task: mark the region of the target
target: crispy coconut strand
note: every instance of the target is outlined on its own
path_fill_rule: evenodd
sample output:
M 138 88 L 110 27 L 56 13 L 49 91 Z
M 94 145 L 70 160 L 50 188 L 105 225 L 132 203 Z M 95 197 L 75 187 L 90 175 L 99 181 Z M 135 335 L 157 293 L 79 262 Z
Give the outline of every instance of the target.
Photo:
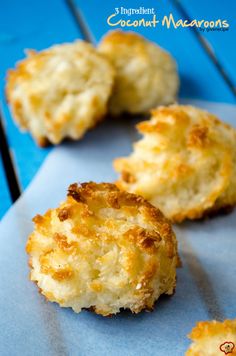
M 36 282 L 41 292 L 48 300 L 59 303 L 63 307 L 72 307 L 75 312 L 80 312 L 82 308 L 91 308 L 97 313 L 105 316 L 119 312 L 121 308 L 129 309 L 136 314 L 143 309 L 152 309 L 155 302 L 161 294 L 173 294 L 176 283 L 176 266 L 178 262 L 176 238 L 169 222 L 160 211 L 151 205 L 142 198 L 136 195 L 120 191 L 115 185 L 106 183 L 84 183 L 80 185 L 73 184 L 69 187 L 67 200 L 56 209 L 48 210 L 44 216 L 37 215 L 34 219 L 35 228 L 27 243 L 26 250 L 30 257 L 29 262 L 31 268 L 30 279 Z

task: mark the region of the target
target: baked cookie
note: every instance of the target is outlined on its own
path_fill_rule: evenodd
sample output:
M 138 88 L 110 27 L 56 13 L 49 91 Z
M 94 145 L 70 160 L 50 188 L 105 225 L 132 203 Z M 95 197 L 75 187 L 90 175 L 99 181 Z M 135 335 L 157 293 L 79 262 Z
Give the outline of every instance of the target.
M 162 107 L 152 111 L 151 119 L 138 124 L 137 129 L 145 136 L 135 144 L 133 153 L 128 158 L 119 158 L 115 160 L 114 167 L 121 175 L 117 183 L 119 188 L 141 195 L 152 204 L 160 208 L 167 218 L 175 222 L 180 222 L 186 219 L 197 219 L 213 212 L 232 207 L 236 204 L 236 130 L 218 119 L 214 115 L 193 106 L 172 105 L 168 107 Z
M 152 309 L 155 302 L 161 294 L 173 294 L 176 283 L 176 265 L 178 261 L 176 238 L 169 222 L 160 211 L 138 196 L 120 191 L 115 185 L 107 183 L 84 183 L 80 185 L 73 184 L 69 187 L 67 200 L 61 204 L 59 208 L 50 210 L 43 216 L 38 215 L 34 218 L 35 228 L 27 243 L 26 251 L 30 255 L 29 264 L 31 268 L 30 279 L 37 283 L 41 293 L 50 301 L 59 303 L 63 307 L 72 307 L 75 312 L 80 312 L 82 308 L 91 309 L 102 316 L 118 313 L 121 308 L 129 309 L 136 314 L 143 309 Z
M 49 141 L 53 144 L 58 144 L 66 137 L 73 139 L 78 139 L 82 137 L 88 129 L 94 126 L 97 122 L 103 118 L 107 111 L 107 102 L 112 90 L 113 83 L 114 71 L 108 60 L 99 53 L 88 43 L 81 41 L 77 41 L 73 43 L 57 45 L 40 52 L 32 51 L 27 52 L 27 58 L 18 63 L 15 69 L 9 70 L 7 78 L 6 95 L 12 111 L 13 117 L 22 130 L 30 131 L 32 135 L 40 146 L 45 146 Z
M 143 37 L 133 32 L 124 32 L 117 30 L 108 33 L 102 40 L 98 47 L 99 51 L 108 57 L 114 66 L 116 71 L 116 75 L 114 87 L 110 103 L 110 112 L 115 115 L 121 114 L 123 112 L 127 112 L 132 114 L 139 113 L 145 113 L 158 105 L 163 105 L 175 102 L 179 86 L 179 81 L 175 61 L 169 54 L 156 44 L 149 41 Z
M 234 320 L 226 320 L 223 322 L 213 320 L 213 321 L 198 322 L 190 334 L 189 337 L 193 342 L 190 347 L 186 352 L 186 356 L 211 356 L 236 355 L 236 319 Z

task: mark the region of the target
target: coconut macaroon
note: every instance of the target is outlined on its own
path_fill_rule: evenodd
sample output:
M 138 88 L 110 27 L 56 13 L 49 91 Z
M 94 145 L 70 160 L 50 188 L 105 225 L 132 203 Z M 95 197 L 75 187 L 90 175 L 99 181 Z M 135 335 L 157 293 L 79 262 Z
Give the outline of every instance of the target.
M 117 183 L 119 188 L 141 195 L 153 204 L 161 209 L 165 215 L 174 222 L 180 222 L 186 219 L 197 219 L 214 212 L 234 206 L 236 202 L 236 130 L 218 119 L 214 115 L 193 106 L 172 105 L 168 107 L 162 107 L 152 111 L 151 119 L 138 124 L 137 129 L 145 136 L 134 144 L 134 150 L 129 157 L 116 159 L 114 163 L 115 169 L 122 174 Z
M 7 80 L 6 93 L 8 101 L 12 110 L 13 116 L 21 129 L 30 131 L 32 135 L 40 146 L 45 146 L 49 141 L 53 144 L 58 144 L 66 137 L 73 139 L 78 139 L 82 137 L 88 129 L 94 126 L 99 120 L 103 118 L 107 111 L 107 102 L 112 90 L 113 83 L 114 71 L 109 61 L 100 54 L 88 43 L 81 41 L 77 41 L 73 43 L 57 45 L 40 52 L 32 51 L 27 52 L 27 58 L 18 63 L 15 69 L 9 70 Z
M 234 320 L 226 320 L 223 322 L 216 321 L 212 321 L 198 322 L 190 334 L 189 337 L 193 342 L 190 347 L 186 352 L 186 356 L 214 356 L 227 354 L 232 355 L 236 355 L 236 319 Z
M 59 303 L 63 307 L 72 307 L 75 312 L 79 312 L 84 308 L 93 310 L 98 314 L 105 316 L 119 312 L 121 308 L 129 309 L 136 314 L 143 309 L 152 309 L 155 302 L 161 294 L 173 294 L 176 283 L 177 245 L 174 233 L 169 222 L 162 213 L 139 196 L 120 191 L 115 185 L 107 183 L 84 183 L 80 185 L 73 184 L 69 187 L 67 200 L 61 204 L 59 208 L 50 210 L 43 216 L 38 215 L 34 218 L 35 228 L 27 243 L 26 251 L 30 255 L 29 264 L 31 268 L 30 279 L 36 282 L 42 294 L 50 301 Z
M 121 114 L 123 112 L 127 112 L 132 114 L 139 113 L 146 113 L 152 108 L 158 105 L 163 104 L 163 105 L 173 103 L 176 99 L 177 92 L 179 87 L 179 81 L 175 62 L 171 55 L 154 43 L 147 40 L 143 37 L 133 32 L 124 32 L 117 30 L 108 33 L 102 40 L 98 47 L 99 51 L 108 57 L 116 70 L 116 75 L 113 93 L 110 102 L 110 112 L 115 115 Z

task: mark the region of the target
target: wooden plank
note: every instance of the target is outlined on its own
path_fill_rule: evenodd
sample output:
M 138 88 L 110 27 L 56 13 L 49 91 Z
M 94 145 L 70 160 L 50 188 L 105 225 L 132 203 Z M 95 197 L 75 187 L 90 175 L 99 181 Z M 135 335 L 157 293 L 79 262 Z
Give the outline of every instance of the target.
M 0 155 L 0 220 L 4 214 L 8 209 L 11 205 L 11 200 L 7 184 L 6 178 L 4 172 L 2 160 Z
M 4 99 L 4 89 L 5 83 L 4 79 L 7 69 L 14 67 L 16 61 L 24 57 L 24 48 L 33 48 L 39 50 L 46 48 L 56 43 L 61 43 L 71 41 L 82 37 L 77 25 L 66 3 L 62 0 L 52 0 L 48 1 L 44 0 L 38 1 L 24 0 L 20 1 L 14 0 L 10 0 L 1 3 L 0 24 L 0 54 L 1 58 L 0 67 L 0 94 L 3 105 L 3 113 L 5 122 L 7 140 L 13 153 L 15 168 L 18 174 L 21 187 L 25 189 L 32 179 L 50 150 L 51 149 L 41 149 L 36 146 L 29 134 L 22 134 L 14 124 Z
M 124 27 L 123 30 L 134 30 L 144 35 L 151 40 L 156 42 L 171 52 L 178 62 L 181 84 L 180 96 L 184 97 L 202 99 L 221 102 L 234 102 L 234 96 L 207 54 L 197 40 L 191 29 L 188 28 L 168 29 L 159 25 L 155 28 L 145 27 Z M 109 30 L 119 28 L 119 26 L 111 27 L 107 24 L 107 19 L 111 14 L 115 13 L 115 8 L 123 7 L 130 8 L 137 8 L 144 6 L 144 2 L 139 0 L 131 0 L 125 3 L 120 0 L 112 0 L 106 2 L 106 6 L 102 6 L 100 0 L 91 0 L 88 2 L 81 0 L 73 0 L 91 31 L 96 41 L 99 41 L 102 36 Z M 149 0 L 145 2 L 145 7 L 155 8 L 158 19 L 162 19 L 164 15 L 173 14 L 174 18 L 178 19 L 182 17 L 181 13 L 178 10 L 170 1 L 164 0 Z M 118 15 L 116 19 L 132 20 L 143 17 L 139 15 L 128 16 L 122 15 Z
M 235 38 L 236 40 L 235 13 L 236 9 L 234 0 L 230 0 L 226 2 L 211 0 L 206 1 L 204 0 L 191 1 L 185 0 L 178 0 L 179 3 L 183 8 L 187 15 L 192 19 L 204 19 L 210 21 L 215 21 L 219 19 L 226 20 L 229 25 L 229 29 L 226 31 L 214 31 L 206 30 L 203 32 L 198 32 L 208 43 L 210 49 L 213 53 L 234 87 L 236 87 L 236 72 L 235 68 L 236 60 L 236 52 L 234 48 Z

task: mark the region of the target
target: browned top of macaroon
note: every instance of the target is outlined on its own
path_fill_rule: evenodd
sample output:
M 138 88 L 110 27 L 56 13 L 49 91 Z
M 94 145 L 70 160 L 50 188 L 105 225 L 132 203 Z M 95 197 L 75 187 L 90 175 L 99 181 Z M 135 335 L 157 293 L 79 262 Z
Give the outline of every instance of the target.
M 222 322 L 214 320 L 210 321 L 204 321 L 198 322 L 191 332 L 188 336 L 194 341 L 195 341 L 199 340 L 203 338 L 212 337 L 218 335 L 226 334 L 234 331 L 236 336 L 236 319 L 233 320 L 225 320 Z
M 114 30 L 116 31 L 111 31 L 109 32 L 103 37 L 102 42 L 104 44 L 108 44 L 106 43 L 113 44 L 117 44 L 133 46 L 142 45 L 143 42 L 144 46 L 146 41 L 147 43 L 147 40 L 142 36 L 134 32 L 128 31 L 129 32 L 125 32 L 120 30 Z
M 128 213 L 136 214 L 140 211 L 147 219 L 151 223 L 158 228 L 162 227 L 162 232 L 168 235 L 172 233 L 171 225 L 168 219 L 164 216 L 160 210 L 152 205 L 146 200 L 141 196 L 124 191 L 120 190 L 115 184 L 109 183 L 98 183 L 91 182 L 79 184 L 75 183 L 70 185 L 68 189 L 68 202 L 71 202 L 71 197 L 75 202 L 84 204 L 86 206 L 91 206 L 96 205 L 100 207 L 117 209 L 121 209 L 125 208 Z

